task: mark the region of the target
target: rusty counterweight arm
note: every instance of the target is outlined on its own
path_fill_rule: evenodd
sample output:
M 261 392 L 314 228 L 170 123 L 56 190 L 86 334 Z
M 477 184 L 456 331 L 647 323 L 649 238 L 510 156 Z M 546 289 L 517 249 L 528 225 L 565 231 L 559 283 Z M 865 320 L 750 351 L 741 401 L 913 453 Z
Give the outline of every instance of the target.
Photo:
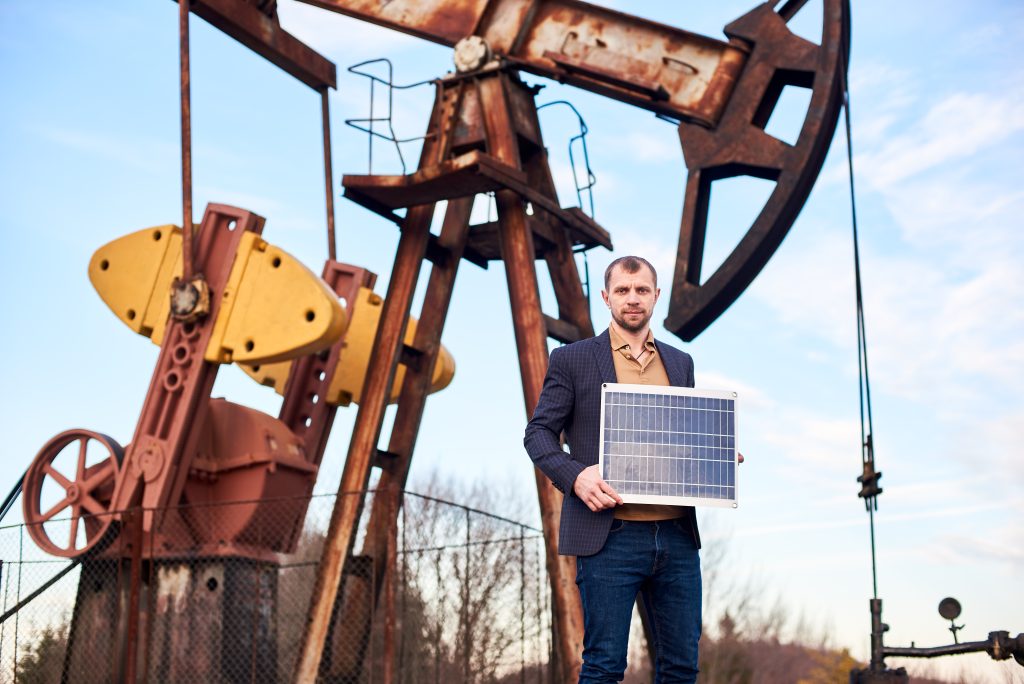
M 449 46 L 472 34 L 483 37 L 495 55 L 501 56 L 523 70 L 590 90 L 679 120 L 714 127 L 744 65 L 748 49 L 743 41 L 724 42 L 577 0 L 397 0 L 384 3 L 374 0 L 299 0 L 306 3 Z

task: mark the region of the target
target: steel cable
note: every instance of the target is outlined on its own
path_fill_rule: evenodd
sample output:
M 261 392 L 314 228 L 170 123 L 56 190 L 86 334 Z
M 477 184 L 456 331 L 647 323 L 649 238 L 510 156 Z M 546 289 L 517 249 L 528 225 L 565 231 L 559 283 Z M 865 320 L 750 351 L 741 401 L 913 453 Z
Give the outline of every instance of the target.
M 878 598 L 877 570 L 874 513 L 877 509 L 877 494 L 881 493 L 880 488 L 873 492 L 869 487 L 876 484 L 878 475 L 874 467 L 873 444 L 873 429 L 867 343 L 860 257 L 853 160 L 849 85 L 847 75 L 847 63 L 841 70 L 844 102 L 843 106 L 846 141 L 854 260 L 858 361 L 858 372 L 862 475 L 865 479 L 862 493 L 869 492 L 864 498 L 869 517 L 871 548 L 873 597 Z M 875 478 L 871 483 L 867 481 L 869 474 Z M 845 63 L 848 55 L 843 54 L 841 58 Z

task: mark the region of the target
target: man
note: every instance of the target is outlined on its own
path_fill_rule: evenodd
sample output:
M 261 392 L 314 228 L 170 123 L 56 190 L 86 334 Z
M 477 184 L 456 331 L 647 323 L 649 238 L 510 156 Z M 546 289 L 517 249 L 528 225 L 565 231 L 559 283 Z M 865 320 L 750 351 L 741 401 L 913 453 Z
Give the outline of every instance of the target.
M 655 659 L 655 682 L 695 682 L 698 669 L 698 644 L 701 628 L 701 581 L 698 551 L 700 543 L 693 507 L 627 504 L 600 475 L 598 463 L 601 384 L 610 382 L 694 387 L 693 362 L 689 355 L 653 338 L 649 323 L 660 292 L 654 267 L 641 257 L 629 256 L 614 260 L 605 273 L 603 299 L 612 314 L 609 329 L 598 336 L 553 350 L 539 403 L 527 427 L 524 442 L 531 459 L 564 495 L 559 536 L 559 554 L 577 556 L 577 582 L 584 612 L 584 648 L 579 683 L 618 682 L 624 677 L 632 608 L 639 592 L 648 614 Z M 571 452 L 563 451 L 559 441 L 563 430 Z

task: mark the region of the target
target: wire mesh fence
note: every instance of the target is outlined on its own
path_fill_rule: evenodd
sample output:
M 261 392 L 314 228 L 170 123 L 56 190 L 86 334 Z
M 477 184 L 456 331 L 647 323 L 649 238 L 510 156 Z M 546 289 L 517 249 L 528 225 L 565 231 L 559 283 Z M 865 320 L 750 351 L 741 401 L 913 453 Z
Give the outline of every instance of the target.
M 32 534 L 64 539 L 76 528 L 96 527 L 96 520 L 48 520 L 45 529 L 18 524 L 0 527 L 0 682 L 291 682 L 303 637 L 335 495 L 310 497 L 184 505 L 169 509 L 121 512 L 100 549 L 77 559 L 53 557 L 36 547 Z M 396 512 L 382 528 L 371 513 L 375 497 L 388 496 L 371 491 L 344 495 L 366 497 L 363 512 L 340 586 L 323 655 L 319 681 L 361 683 L 550 682 L 551 637 L 550 601 L 541 532 L 533 527 L 441 499 L 404 491 L 401 506 L 381 507 Z M 142 516 L 158 532 L 142 534 Z M 395 544 L 383 550 L 379 541 L 393 536 Z

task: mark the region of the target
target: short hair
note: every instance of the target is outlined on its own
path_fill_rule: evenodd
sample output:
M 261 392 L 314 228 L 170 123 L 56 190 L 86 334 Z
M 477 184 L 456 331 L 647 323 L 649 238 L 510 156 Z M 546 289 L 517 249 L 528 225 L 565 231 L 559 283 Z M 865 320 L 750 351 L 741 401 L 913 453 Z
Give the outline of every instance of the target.
M 655 269 L 651 263 L 642 257 L 630 255 L 618 258 L 611 262 L 606 269 L 604 276 L 604 285 L 606 292 L 610 285 L 610 278 L 613 271 L 616 267 L 620 267 L 627 273 L 633 274 L 638 272 L 641 268 L 646 266 L 650 271 L 654 279 L 654 284 L 657 288 L 657 274 Z

